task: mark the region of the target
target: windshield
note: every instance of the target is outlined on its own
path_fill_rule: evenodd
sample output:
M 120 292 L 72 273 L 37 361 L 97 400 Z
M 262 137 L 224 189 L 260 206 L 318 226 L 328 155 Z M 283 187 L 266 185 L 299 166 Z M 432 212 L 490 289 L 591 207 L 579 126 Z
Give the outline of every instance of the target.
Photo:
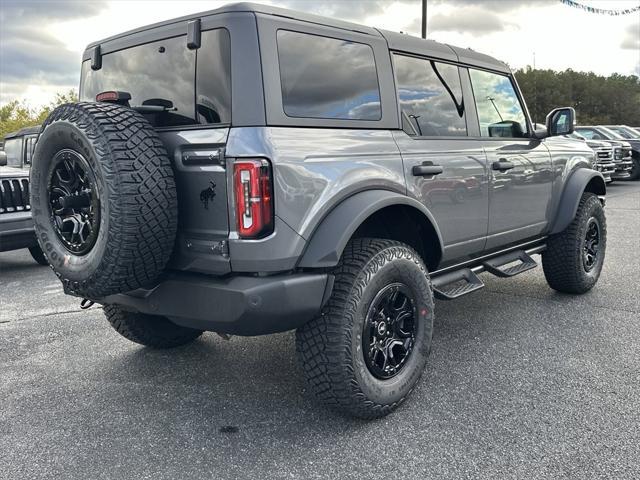
M 633 135 L 632 136 L 631 138 L 636 139 L 640 139 L 640 129 L 633 127 L 628 127 L 626 126 L 622 128 L 624 128 L 629 132 Z
M 609 139 L 618 140 L 623 140 L 627 137 L 624 137 L 620 134 L 614 131 L 607 127 L 598 127 L 598 129 L 606 135 Z
M 107 91 L 121 91 L 131 94 L 130 106 L 158 106 L 165 107 L 164 111 L 146 114 L 154 126 L 172 126 L 198 124 L 231 123 L 230 39 L 226 29 L 216 29 L 202 32 L 202 47 L 194 51 L 187 48 L 186 35 L 170 38 L 109 53 L 102 56 L 102 68 L 92 71 L 89 59 L 83 63 L 81 76 L 80 95 L 82 101 L 94 101 L 97 94 Z
M 635 139 L 640 138 L 640 132 L 635 132 L 633 128 L 622 126 L 609 126 L 608 129 L 618 134 L 622 137 L 626 139 Z

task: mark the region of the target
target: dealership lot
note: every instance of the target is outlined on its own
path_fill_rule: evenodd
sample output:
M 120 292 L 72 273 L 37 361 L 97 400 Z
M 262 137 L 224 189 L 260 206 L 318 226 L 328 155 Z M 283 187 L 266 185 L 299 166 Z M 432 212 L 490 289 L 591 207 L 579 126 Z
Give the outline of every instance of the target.
M 608 247 L 604 271 L 596 288 L 582 297 L 565 296 L 548 289 L 540 267 L 510 281 L 484 276 L 488 288 L 454 302 L 438 302 L 434 344 L 429 366 L 412 398 L 395 413 L 381 420 L 369 422 L 346 419 L 313 402 L 306 393 L 295 358 L 292 334 L 225 340 L 209 332 L 193 345 L 169 351 L 154 351 L 132 344 L 111 330 L 97 306 L 81 312 L 78 299 L 64 296 L 52 270 L 37 266 L 25 250 L 0 254 L 0 478 L 321 478 L 467 478 L 640 478 L 640 198 L 640 183 L 611 184 L 607 203 Z

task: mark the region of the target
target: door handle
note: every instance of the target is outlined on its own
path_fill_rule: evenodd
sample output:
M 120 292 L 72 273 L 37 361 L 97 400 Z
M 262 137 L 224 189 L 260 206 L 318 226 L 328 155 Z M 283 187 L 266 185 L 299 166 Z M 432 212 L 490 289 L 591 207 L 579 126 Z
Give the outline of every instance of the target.
M 412 168 L 412 174 L 415 176 L 427 176 L 438 175 L 443 173 L 443 167 L 439 165 L 427 164 L 423 164 L 421 165 L 414 165 Z
M 211 165 L 218 164 L 220 159 L 220 150 L 213 151 L 183 152 L 182 157 L 182 161 L 183 165 L 187 166 L 204 165 Z
M 492 169 L 495 170 L 503 172 L 511 169 L 514 168 L 514 164 L 511 162 L 503 158 L 502 158 L 498 160 L 500 161 L 494 161 L 492 164 Z

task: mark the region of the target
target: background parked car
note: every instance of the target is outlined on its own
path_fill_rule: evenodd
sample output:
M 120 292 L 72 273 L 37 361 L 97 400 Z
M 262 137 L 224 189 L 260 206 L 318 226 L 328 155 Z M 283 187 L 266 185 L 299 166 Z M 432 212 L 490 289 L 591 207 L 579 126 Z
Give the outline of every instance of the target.
M 612 177 L 615 173 L 616 165 L 614 161 L 614 146 L 607 142 L 595 140 L 589 140 L 581 136 L 580 134 L 573 132 L 573 133 L 567 136 L 567 137 L 586 142 L 588 146 L 594 150 L 595 155 L 593 168 L 601 173 L 608 184 L 612 181 Z
M 40 125 L 36 126 L 23 128 L 15 132 L 10 133 L 4 137 L 4 150 L 7 156 L 7 165 L 12 167 L 23 168 L 27 168 L 31 163 L 31 158 L 37 137 L 40 131 Z
M 25 128 L 5 136 L 4 143 L 5 151 L 0 152 L 0 252 L 24 248 L 28 248 L 35 261 L 42 265 L 48 265 L 47 259 L 38 245 L 36 240 L 30 205 L 29 192 L 29 167 L 35 143 L 40 127 Z
M 630 140 L 640 140 L 640 131 L 628 126 L 624 125 L 605 125 L 604 127 L 612 131 L 620 136 L 625 139 Z
M 600 140 L 609 142 L 616 146 L 622 147 L 620 151 L 614 151 L 614 160 L 616 164 L 616 171 L 612 178 L 615 179 L 622 179 L 627 178 L 631 180 L 636 180 L 640 179 L 640 140 L 627 140 L 618 134 L 607 128 L 602 126 L 576 126 L 574 131 L 589 140 Z

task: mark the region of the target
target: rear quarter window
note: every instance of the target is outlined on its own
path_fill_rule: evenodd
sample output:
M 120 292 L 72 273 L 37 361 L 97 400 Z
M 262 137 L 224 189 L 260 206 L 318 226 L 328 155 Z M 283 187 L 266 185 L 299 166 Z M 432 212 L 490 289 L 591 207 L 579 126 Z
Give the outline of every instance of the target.
M 277 33 L 277 43 L 283 106 L 286 115 L 292 117 L 376 121 L 382 118 L 380 92 L 373 50 L 369 45 L 351 41 L 279 29 Z

